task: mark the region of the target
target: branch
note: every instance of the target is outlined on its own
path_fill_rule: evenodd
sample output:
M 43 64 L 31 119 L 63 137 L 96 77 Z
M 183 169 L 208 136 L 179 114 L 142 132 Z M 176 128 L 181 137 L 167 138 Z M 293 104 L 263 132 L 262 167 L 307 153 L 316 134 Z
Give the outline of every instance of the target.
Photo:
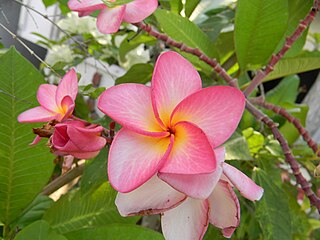
M 85 166 L 85 164 L 81 164 L 83 165 L 79 165 L 68 172 L 61 176 L 60 176 L 54 180 L 45 187 L 42 192 L 43 195 L 49 195 L 56 191 L 76 178 L 83 174 Z
M 257 120 L 262 121 L 270 128 L 274 136 L 279 142 L 284 153 L 286 160 L 290 166 L 297 181 L 301 186 L 304 191 L 306 196 L 309 198 L 311 205 L 315 206 L 320 214 L 320 200 L 311 189 L 311 185 L 302 175 L 300 171 L 298 162 L 294 158 L 288 145 L 285 139 L 277 128 L 277 124 L 272 121 L 269 117 L 265 115 L 256 108 L 246 98 L 246 108 Z M 133 24 L 142 29 L 150 35 L 156 37 L 156 38 L 165 42 L 169 45 L 177 48 L 185 52 L 190 53 L 198 57 L 202 61 L 212 66 L 215 71 L 230 85 L 234 87 L 238 88 L 237 84 L 236 79 L 233 79 L 217 61 L 216 59 L 211 59 L 198 49 L 196 48 L 191 48 L 181 43 L 175 41 L 166 35 L 165 34 L 161 34 L 154 30 L 149 26 L 141 22 Z
M 256 104 L 262 107 L 272 111 L 275 113 L 280 115 L 287 119 L 288 121 L 294 125 L 300 134 L 308 145 L 313 151 L 316 155 L 320 157 L 320 152 L 318 149 L 318 145 L 312 138 L 309 132 L 302 125 L 300 121 L 285 110 L 285 109 L 275 105 L 262 101 L 264 100 L 260 98 L 256 98 L 254 99 L 250 99 L 250 103 Z
M 263 83 L 262 82 L 268 74 L 274 70 L 274 67 L 285 54 L 302 34 L 309 25 L 310 25 L 319 9 L 320 8 L 318 0 L 315 0 L 312 8 L 304 20 L 300 21 L 300 22 L 297 28 L 291 36 L 287 37 L 284 45 L 280 51 L 276 54 L 273 54 L 265 70 L 259 70 L 249 85 L 244 91 L 245 96 L 249 96 L 259 84 Z

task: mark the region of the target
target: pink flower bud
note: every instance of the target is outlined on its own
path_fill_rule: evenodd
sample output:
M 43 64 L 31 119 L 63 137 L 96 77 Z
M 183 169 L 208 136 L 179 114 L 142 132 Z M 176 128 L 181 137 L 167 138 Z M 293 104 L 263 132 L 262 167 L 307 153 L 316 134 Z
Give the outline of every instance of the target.
M 105 146 L 106 142 L 105 138 L 101 137 L 101 134 L 104 128 L 98 125 L 88 124 L 81 121 L 71 120 L 55 125 L 55 130 L 51 138 L 52 149 L 55 154 L 63 156 L 71 155 L 77 158 L 84 158 L 86 159 L 95 157 L 104 146 Z

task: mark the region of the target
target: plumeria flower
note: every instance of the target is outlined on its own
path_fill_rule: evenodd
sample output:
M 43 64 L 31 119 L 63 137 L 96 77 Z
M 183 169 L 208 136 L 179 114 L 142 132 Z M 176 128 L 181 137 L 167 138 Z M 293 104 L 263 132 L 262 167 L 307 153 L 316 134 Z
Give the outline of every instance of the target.
M 117 6 L 111 8 L 107 6 L 104 2 L 105 0 L 69 0 L 68 5 L 71 10 L 79 13 L 79 16 L 83 16 L 90 15 L 93 11 L 100 10 L 100 12 L 97 18 L 97 26 L 100 32 L 105 33 L 113 33 L 117 32 L 122 22 L 135 23 L 139 22 L 146 18 L 153 13 L 156 9 L 158 5 L 158 0 L 133 0 L 126 4 Z M 108 2 L 112 3 L 116 3 L 116 0 L 109 0 Z
M 226 141 L 236 129 L 244 110 L 245 99 L 241 91 L 231 87 L 220 86 L 201 89 L 201 79 L 195 68 L 185 59 L 175 52 L 167 52 L 160 55 L 156 63 L 150 87 L 139 84 L 123 84 L 112 87 L 103 92 L 98 101 L 98 108 L 124 127 L 116 134 L 110 149 L 108 163 L 108 169 L 109 179 L 114 188 L 120 192 L 130 192 L 143 184 L 158 172 L 160 177 L 180 191 L 187 193 L 189 184 L 194 181 L 193 176 L 206 173 L 211 173 L 216 170 L 217 165 L 214 149 Z
M 63 156 L 71 155 L 77 158 L 82 158 L 86 159 L 95 157 L 106 144 L 106 139 L 100 136 L 103 130 L 104 130 L 102 126 L 91 124 L 87 124 L 82 121 L 74 120 L 70 120 L 55 125 L 55 129 L 53 134 L 51 138 L 52 149 L 55 154 Z
M 198 185 L 193 187 L 201 188 L 206 185 L 214 183 L 213 191 L 204 199 L 198 199 L 189 197 L 182 193 L 177 191 L 155 176 L 135 190 L 129 193 L 118 193 L 116 200 L 116 204 L 121 215 L 126 216 L 139 215 L 162 214 L 161 221 L 163 234 L 167 240 L 171 240 L 182 239 L 187 240 L 202 239 L 207 229 L 209 223 L 221 229 L 224 237 L 230 238 L 240 222 L 240 207 L 238 199 L 232 187 L 236 187 L 243 196 L 252 201 L 258 200 L 262 197 L 263 189 L 257 185 L 243 173 L 232 166 L 224 162 L 224 148 L 216 149 L 218 165 L 217 169 L 213 174 L 208 174 L 206 180 L 203 178 L 198 178 Z
M 77 75 L 74 69 L 72 69 L 65 75 L 57 86 L 49 84 L 42 84 L 39 88 L 37 94 L 37 99 L 40 104 L 40 106 L 30 109 L 22 113 L 18 117 L 18 121 L 21 122 L 31 123 L 34 122 L 45 122 L 55 120 L 59 122 L 64 120 L 68 118 L 72 113 L 75 107 L 75 100 L 77 95 L 78 89 Z

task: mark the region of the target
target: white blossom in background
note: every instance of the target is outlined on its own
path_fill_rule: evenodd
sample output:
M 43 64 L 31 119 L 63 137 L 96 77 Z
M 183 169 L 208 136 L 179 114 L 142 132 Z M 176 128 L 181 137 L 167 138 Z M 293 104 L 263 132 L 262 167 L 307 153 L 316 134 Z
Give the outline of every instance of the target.
M 47 63 L 52 66 L 58 62 L 64 62 L 69 63 L 73 61 L 74 57 L 74 55 L 72 51 L 68 45 L 55 45 L 53 46 L 52 46 L 47 55 L 45 60 L 46 62 Z

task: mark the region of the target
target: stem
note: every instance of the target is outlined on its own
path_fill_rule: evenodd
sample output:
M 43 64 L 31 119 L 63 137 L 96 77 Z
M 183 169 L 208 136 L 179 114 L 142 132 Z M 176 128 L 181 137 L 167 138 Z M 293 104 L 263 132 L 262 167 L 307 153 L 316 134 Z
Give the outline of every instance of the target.
M 263 83 L 262 82 L 268 74 L 274 70 L 274 67 L 285 54 L 292 46 L 295 42 L 302 34 L 309 25 L 310 25 L 319 9 L 320 8 L 318 0 L 315 0 L 312 8 L 305 18 L 304 20 L 300 21 L 299 25 L 291 36 L 287 37 L 285 43 L 282 48 L 277 54 L 273 54 L 265 70 L 259 70 L 249 85 L 244 91 L 245 96 L 249 96 L 259 84 Z
M 294 125 L 304 140 L 313 151 L 316 155 L 320 157 L 320 151 L 318 151 L 318 145 L 312 138 L 309 132 L 302 125 L 300 121 L 285 110 L 285 109 L 275 105 L 262 101 L 264 100 L 260 98 L 256 98 L 254 99 L 250 99 L 250 103 L 256 104 L 262 107 L 272 111 L 275 113 L 280 115 L 287 119 L 288 121 Z
M 83 174 L 85 166 L 85 164 L 81 164 L 83 165 L 79 165 L 71 170 L 65 174 L 57 178 L 46 186 L 43 190 L 42 193 L 44 195 L 49 195 L 56 191 L 71 181 Z

